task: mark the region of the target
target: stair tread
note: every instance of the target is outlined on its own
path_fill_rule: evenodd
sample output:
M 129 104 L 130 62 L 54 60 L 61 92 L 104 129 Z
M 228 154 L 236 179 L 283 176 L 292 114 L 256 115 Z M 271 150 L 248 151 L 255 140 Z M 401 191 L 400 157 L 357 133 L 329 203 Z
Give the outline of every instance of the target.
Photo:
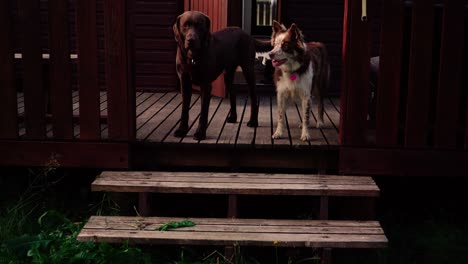
M 120 243 L 128 240 L 133 243 L 211 245 L 231 245 L 235 243 L 240 245 L 302 247 L 329 247 L 352 248 L 378 248 L 387 246 L 388 241 L 378 221 L 323 220 L 283 220 L 261 219 L 203 218 L 140 217 L 104 216 L 93 216 L 83 228 L 77 239 L 81 241 Z M 157 230 L 162 224 L 173 221 L 181 221 L 184 220 L 192 220 L 196 225 L 192 227 L 186 227 L 162 232 Z
M 100 174 L 92 185 L 92 191 L 138 192 L 181 193 L 220 194 L 293 195 L 330 196 L 360 196 L 375 197 L 379 195 L 380 190 L 371 177 L 363 176 L 306 175 L 302 174 L 274 174 L 252 173 L 220 173 L 198 172 L 174 172 L 118 171 L 106 171 Z

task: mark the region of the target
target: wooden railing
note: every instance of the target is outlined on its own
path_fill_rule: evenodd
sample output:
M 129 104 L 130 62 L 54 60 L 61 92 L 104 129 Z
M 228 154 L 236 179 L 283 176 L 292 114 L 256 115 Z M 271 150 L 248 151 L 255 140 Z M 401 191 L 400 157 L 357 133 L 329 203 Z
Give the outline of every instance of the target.
M 378 82 L 376 91 L 375 130 L 367 125 L 369 89 L 369 62 L 371 54 L 371 21 L 361 21 L 361 0 L 346 0 L 345 5 L 344 38 L 343 52 L 342 119 L 340 133 L 341 142 L 344 147 L 365 148 L 373 148 L 373 155 L 360 155 L 356 152 L 341 152 L 342 172 L 363 172 L 367 163 L 378 162 L 375 158 L 379 155 L 376 149 L 390 151 L 416 151 L 420 167 L 426 166 L 428 173 L 437 161 L 433 159 L 422 159 L 425 154 L 443 150 L 447 155 L 441 160 L 448 161 L 433 171 L 442 172 L 442 166 L 457 166 L 454 160 L 468 162 L 468 156 L 464 150 L 468 149 L 467 77 L 462 78 L 462 72 L 467 70 L 466 60 L 467 54 L 464 31 L 467 11 L 465 0 L 445 0 L 442 5 L 435 5 L 434 1 L 420 0 L 409 1 L 393 0 L 382 0 L 382 9 L 368 7 L 369 13 L 382 11 L 381 24 Z M 372 164 L 366 172 L 380 172 L 391 167 L 391 163 L 398 163 L 390 152 L 379 157 L 388 160 L 381 162 L 383 166 Z M 461 162 L 457 168 L 467 168 Z M 458 153 L 460 158 L 454 158 L 453 153 Z
M 100 166 L 89 158 L 108 159 L 104 166 L 113 167 L 128 167 L 128 142 L 135 140 L 135 96 L 132 63 L 133 56 L 132 31 L 128 29 L 132 24 L 132 6 L 134 1 L 118 0 L 84 0 L 76 1 L 48 0 L 48 49 L 50 53 L 47 63 L 49 68 L 49 75 L 43 75 L 43 52 L 41 44 L 40 0 L 17 0 L 18 6 L 11 6 L 14 2 L 1 0 L 0 7 L 0 84 L 0 143 L 11 148 L 22 145 L 23 150 L 40 142 L 45 142 L 48 147 L 29 150 L 42 157 L 51 152 L 60 155 L 71 154 L 87 156 L 82 166 Z M 100 92 L 99 81 L 97 4 L 102 5 L 104 32 L 103 58 L 105 67 L 105 89 L 107 93 L 107 109 L 108 115 L 104 117 L 108 127 L 108 140 L 101 139 Z M 14 75 L 21 75 L 24 98 L 24 126 L 26 131 L 24 137 L 19 136 L 20 124 L 17 111 L 17 86 L 14 79 Z M 77 64 L 78 71 L 73 73 L 70 44 L 73 40 L 70 33 L 69 8 L 73 8 L 76 13 L 76 35 L 77 59 L 72 62 Z M 72 87 L 72 75 L 77 76 L 80 109 L 78 117 L 73 116 Z M 15 50 L 19 50 L 21 71 L 15 67 Z M 74 119 L 79 121 L 79 138 L 74 137 Z M 47 138 L 46 125 L 51 121 L 53 136 Z M 13 157 L 7 158 L 15 165 L 22 165 L 20 161 L 15 162 Z M 14 48 L 13 39 L 21 39 L 18 46 Z M 39 157 L 29 164 L 34 165 L 40 161 Z M 71 166 L 80 166 L 80 162 L 71 162 Z M 44 85 L 44 78 L 49 80 L 50 86 Z M 18 16 L 14 18 L 12 10 L 17 10 Z M 0 164 L 10 164 L 3 160 Z M 20 30 L 14 33 L 14 27 Z M 80 149 L 82 153 L 72 151 Z M 104 153 L 107 157 L 98 157 Z M 75 6 L 69 7 L 69 3 Z

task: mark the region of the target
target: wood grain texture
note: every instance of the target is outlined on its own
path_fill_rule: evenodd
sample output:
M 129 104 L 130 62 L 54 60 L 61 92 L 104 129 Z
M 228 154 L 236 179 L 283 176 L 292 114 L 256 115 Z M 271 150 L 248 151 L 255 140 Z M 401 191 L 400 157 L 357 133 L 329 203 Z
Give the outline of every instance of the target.
M 154 230 L 164 222 L 187 220 L 178 218 L 161 218 L 151 217 L 147 218 L 135 217 L 101 217 L 93 216 L 81 231 L 77 239 L 81 241 L 108 242 L 116 243 L 128 239 L 133 243 L 172 244 L 209 245 L 230 245 L 234 244 L 256 246 L 303 247 L 327 247 L 350 248 L 373 248 L 386 247 L 388 242 L 378 222 L 372 221 L 362 222 L 354 221 L 319 221 L 297 220 L 229 219 L 191 219 L 196 225 L 190 228 L 183 228 L 172 231 L 161 232 Z
M 351 178 L 335 176 L 298 175 L 238 174 L 206 173 L 181 173 L 159 172 L 104 172 L 92 183 L 92 189 L 96 191 L 146 192 L 177 193 L 199 193 L 222 194 L 281 195 L 323 195 L 342 196 L 346 195 L 353 196 L 378 196 L 379 190 L 371 178 L 365 177 L 355 177 Z

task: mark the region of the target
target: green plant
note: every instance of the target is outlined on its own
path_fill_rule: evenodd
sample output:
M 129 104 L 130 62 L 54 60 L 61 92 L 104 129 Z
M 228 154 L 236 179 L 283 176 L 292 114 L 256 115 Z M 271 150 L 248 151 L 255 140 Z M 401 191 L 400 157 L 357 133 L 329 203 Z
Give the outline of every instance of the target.
M 36 235 L 23 236 L 2 242 L 2 248 L 12 256 L 15 251 L 19 262 L 28 262 L 44 264 L 67 263 L 152 263 L 151 258 L 149 254 L 143 253 L 141 249 L 130 247 L 127 242 L 119 246 L 115 246 L 105 243 L 98 244 L 89 242 L 85 243 L 76 241 L 77 236 L 82 227 L 82 223 L 74 223 L 57 212 L 53 211 L 48 211 L 41 216 L 38 221 L 41 231 Z

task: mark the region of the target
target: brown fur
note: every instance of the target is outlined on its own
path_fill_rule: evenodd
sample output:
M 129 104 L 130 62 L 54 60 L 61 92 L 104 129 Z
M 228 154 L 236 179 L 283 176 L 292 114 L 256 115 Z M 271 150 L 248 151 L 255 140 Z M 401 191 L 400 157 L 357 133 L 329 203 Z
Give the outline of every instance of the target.
M 208 112 L 211 94 L 211 83 L 224 71 L 225 87 L 229 94 L 231 108 L 227 122 L 237 122 L 236 103 L 236 93 L 232 87 L 235 70 L 239 66 L 241 67 L 248 85 L 251 104 L 250 120 L 247 126 L 256 127 L 258 123 L 258 107 L 255 89 L 255 81 L 254 66 L 256 41 L 249 35 L 239 28 L 231 27 L 214 33 L 210 33 L 210 18 L 198 11 L 187 11 L 178 17 L 173 27 L 175 37 L 177 44 L 176 70 L 180 81 L 183 101 L 180 126 L 173 134 L 178 137 L 184 137 L 188 131 L 189 109 L 192 91 L 192 83 L 201 86 L 201 109 L 198 129 L 194 135 L 194 139 L 201 140 L 206 138 Z

